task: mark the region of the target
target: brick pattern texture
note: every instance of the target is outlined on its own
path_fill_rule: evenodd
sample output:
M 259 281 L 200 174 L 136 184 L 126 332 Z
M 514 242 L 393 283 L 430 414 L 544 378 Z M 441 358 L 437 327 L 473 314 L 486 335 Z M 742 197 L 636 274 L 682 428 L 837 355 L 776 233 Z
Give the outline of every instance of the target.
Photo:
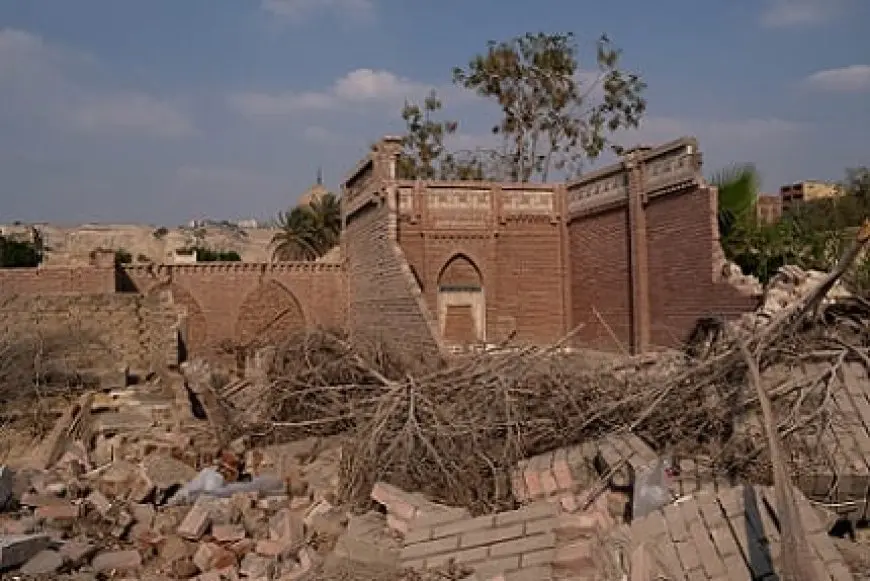
M 548 220 L 509 221 L 502 224 L 497 221 L 487 221 L 484 226 L 459 228 L 448 224 L 427 223 L 424 219 L 413 223 L 406 219 L 398 222 L 399 242 L 413 270 L 420 280 L 426 302 L 431 312 L 437 312 L 439 286 L 455 284 L 454 280 L 465 280 L 449 266 L 459 259 L 480 273 L 486 305 L 486 338 L 488 342 L 499 342 L 513 332 L 517 342 L 538 343 L 552 342 L 563 336 L 566 328 L 563 306 L 566 281 L 561 249 L 562 229 Z M 472 278 L 469 271 L 466 278 Z
M 363 207 L 347 219 L 345 234 L 346 260 L 349 294 L 348 328 L 354 333 L 387 339 L 423 356 L 440 352 L 440 346 L 434 332 L 432 320 L 423 303 L 419 288 L 395 237 L 395 215 L 386 203 L 372 203 Z
M 317 327 L 339 329 L 345 326 L 346 288 L 341 264 L 299 263 L 256 264 L 252 263 L 215 263 L 196 265 L 178 265 L 155 267 L 123 267 L 123 289 L 148 295 L 169 288 L 176 303 L 185 307 L 187 315 L 185 333 L 188 356 L 209 355 L 219 351 L 222 345 L 252 348 L 295 332 Z
M 0 306 L 0 331 L 5 340 L 24 342 L 38 341 L 46 345 L 54 345 L 51 357 L 64 359 L 75 368 L 90 370 L 119 369 L 123 366 L 140 373 L 165 368 L 177 354 L 177 334 L 178 312 L 167 296 L 157 294 L 148 297 L 126 294 L 47 295 L 17 295 L 5 298 Z
M 739 486 L 715 493 L 704 492 L 677 504 L 671 504 L 625 527 L 633 547 L 647 546 L 655 551 L 661 574 L 676 580 L 706 579 L 720 581 L 777 578 L 782 570 L 782 541 L 775 509 L 776 503 L 772 488 Z M 814 509 L 800 492 L 795 490 L 802 523 L 808 535 L 810 554 L 802 556 L 813 570 L 807 577 L 828 581 L 851 581 L 853 577 Z M 654 578 L 651 570 L 645 578 Z

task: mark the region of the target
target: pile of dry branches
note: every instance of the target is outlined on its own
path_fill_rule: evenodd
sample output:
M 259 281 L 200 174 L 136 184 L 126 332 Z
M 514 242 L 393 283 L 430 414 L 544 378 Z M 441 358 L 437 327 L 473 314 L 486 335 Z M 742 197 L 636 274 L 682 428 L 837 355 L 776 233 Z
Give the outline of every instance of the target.
M 409 367 L 396 348 L 351 347 L 345 338 L 318 332 L 280 347 L 266 410 L 258 429 L 285 430 L 283 438 L 314 434 L 347 433 L 340 490 L 347 501 L 365 502 L 375 481 L 384 480 L 406 489 L 424 492 L 441 501 L 486 512 L 511 503 L 508 473 L 520 459 L 565 445 L 592 440 L 616 430 L 630 429 L 662 453 L 705 457 L 715 471 L 752 482 L 771 481 L 769 445 L 752 426 L 762 427 L 758 393 L 746 377 L 754 363 L 766 374 L 767 389 L 777 418 L 777 433 L 787 445 L 806 433 L 817 433 L 837 417 L 826 406 L 838 368 L 845 361 L 859 361 L 870 369 L 870 305 L 857 301 L 851 305 L 835 304 L 822 311 L 819 307 L 826 284 L 750 334 L 723 323 L 724 332 L 702 358 L 683 357 L 676 366 L 671 357 L 649 367 L 629 359 L 617 364 L 592 364 L 581 354 L 566 354 L 557 348 L 529 348 L 509 353 L 479 355 L 432 370 Z M 791 370 L 810 363 L 822 373 L 779 376 L 776 370 Z

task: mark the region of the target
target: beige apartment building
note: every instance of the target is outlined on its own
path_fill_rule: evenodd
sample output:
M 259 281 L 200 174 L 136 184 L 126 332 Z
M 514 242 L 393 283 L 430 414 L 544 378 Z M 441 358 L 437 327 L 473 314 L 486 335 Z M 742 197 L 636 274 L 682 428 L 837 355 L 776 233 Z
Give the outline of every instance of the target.
M 780 188 L 780 197 L 782 201 L 783 211 L 787 211 L 790 207 L 803 202 L 839 197 L 843 194 L 843 188 L 839 185 L 826 182 L 816 181 L 803 181 L 796 183 L 785 185 Z

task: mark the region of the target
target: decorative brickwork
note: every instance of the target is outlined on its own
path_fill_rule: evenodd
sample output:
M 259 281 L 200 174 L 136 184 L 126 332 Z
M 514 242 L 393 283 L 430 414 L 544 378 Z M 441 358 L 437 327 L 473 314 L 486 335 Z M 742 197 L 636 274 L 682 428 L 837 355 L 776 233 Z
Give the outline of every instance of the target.
M 147 296 L 166 290 L 183 316 L 180 331 L 188 356 L 207 355 L 272 343 L 294 331 L 319 327 L 346 328 L 353 333 L 379 336 L 402 344 L 424 357 L 451 347 L 498 343 L 510 338 L 521 344 L 553 343 L 575 329 L 574 344 L 588 347 L 639 352 L 659 346 L 679 346 L 701 316 L 733 316 L 753 308 L 758 301 L 720 279 L 721 258 L 716 221 L 716 191 L 702 180 L 696 140 L 684 138 L 653 149 L 637 148 L 620 162 L 567 184 L 509 184 L 486 182 L 426 182 L 395 179 L 395 164 L 402 143 L 396 138 L 383 138 L 342 184 L 344 234 L 341 246 L 343 263 L 219 263 L 112 267 L 113 253 L 95 252 L 87 266 L 0 270 L 0 293 L 30 295 L 109 295 L 129 292 Z
M 213 353 L 221 347 L 254 347 L 292 332 L 316 327 L 341 328 L 345 327 L 343 265 L 326 263 L 209 263 L 190 265 L 136 266 L 122 268 L 125 289 L 146 294 L 167 286 L 172 289 L 175 301 L 186 308 L 187 321 L 184 331 L 189 356 Z

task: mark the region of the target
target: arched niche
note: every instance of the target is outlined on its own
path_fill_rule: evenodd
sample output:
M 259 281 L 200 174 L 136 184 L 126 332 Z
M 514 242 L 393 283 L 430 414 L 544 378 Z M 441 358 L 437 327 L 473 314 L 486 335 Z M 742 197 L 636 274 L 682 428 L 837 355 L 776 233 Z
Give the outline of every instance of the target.
M 306 322 L 302 307 L 293 293 L 276 281 L 268 280 L 249 293 L 240 307 L 235 329 L 236 345 L 247 350 L 280 343 L 290 335 L 306 329 Z
M 485 341 L 486 321 L 486 310 L 483 280 L 479 267 L 465 254 L 457 254 L 448 260 L 439 273 L 437 287 L 437 302 L 439 326 L 444 341 L 451 345 L 468 345 Z
M 187 289 L 175 283 L 161 283 L 149 289 L 148 295 L 152 296 L 168 291 L 174 305 L 180 306 L 184 316 L 184 320 L 181 330 L 180 361 L 183 361 L 192 357 L 205 354 L 208 338 L 208 321 L 199 303 Z

